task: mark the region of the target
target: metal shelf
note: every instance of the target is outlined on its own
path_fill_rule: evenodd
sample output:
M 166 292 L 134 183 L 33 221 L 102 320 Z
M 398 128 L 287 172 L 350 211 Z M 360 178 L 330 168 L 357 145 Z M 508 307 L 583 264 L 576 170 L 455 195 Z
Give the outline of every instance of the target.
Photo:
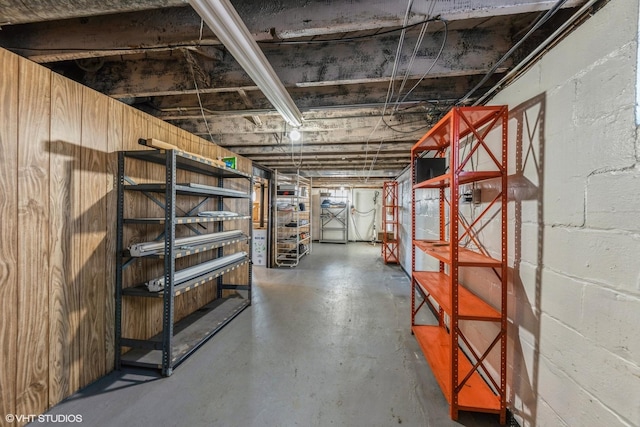
M 437 326 L 416 326 L 412 326 L 412 331 L 422 350 L 449 404 L 454 404 L 452 397 L 454 395 L 451 378 L 452 364 L 451 337 L 444 328 Z M 470 372 L 471 374 L 465 384 L 456 395 L 456 406 L 461 410 L 497 413 L 501 413 L 501 406 L 500 397 L 496 395 L 473 367 L 463 352 L 458 347 L 457 358 L 457 378 L 465 378 Z
M 175 324 L 169 361 L 171 366 L 175 367 L 207 341 L 246 308 L 250 305 L 250 300 L 243 298 L 226 298 L 213 301 Z M 147 347 L 145 348 L 133 348 L 121 356 L 121 363 L 124 365 L 160 369 L 163 369 L 162 333 L 147 340 L 123 340 L 123 345 L 130 347 Z
M 217 197 L 240 198 L 246 199 L 251 198 L 251 194 L 241 194 L 234 190 L 230 190 L 223 188 L 207 189 L 187 184 L 175 184 L 174 188 L 175 188 L 176 195 L 184 195 L 206 197 Z M 167 185 L 162 183 L 153 183 L 149 184 L 124 185 L 124 189 L 128 191 L 137 191 L 155 193 L 166 193 Z
M 312 246 L 311 225 L 310 221 L 312 208 L 310 204 L 311 180 L 296 174 L 285 174 L 275 171 L 276 201 L 274 211 L 274 220 L 275 228 L 274 251 L 275 265 L 283 267 L 293 267 L 297 266 L 301 258 L 311 252 Z
M 243 236 L 220 240 L 209 243 L 199 245 L 195 245 L 187 247 L 178 247 L 174 249 L 174 258 L 181 258 L 186 256 L 190 256 L 220 248 L 229 245 L 248 241 L 249 237 L 245 235 Z M 138 258 L 160 259 L 164 257 L 164 252 L 156 254 L 142 256 Z M 129 252 L 125 250 L 125 256 L 130 256 Z
M 413 273 L 413 278 L 419 286 L 425 299 L 429 297 L 433 298 L 444 312 L 450 315 L 453 313 L 451 298 L 452 294 L 451 289 L 451 277 L 444 273 L 436 272 L 425 272 L 417 271 Z M 456 284 L 459 300 L 458 315 L 460 319 L 473 320 L 500 321 L 501 317 L 500 313 L 483 300 L 461 285 Z
M 458 184 L 467 184 L 490 179 L 501 178 L 502 174 L 500 171 L 473 171 L 469 172 L 463 171 L 458 174 Z M 451 186 L 453 181 L 451 174 L 443 175 L 418 183 L 413 185 L 414 189 L 427 188 L 442 188 Z
M 191 224 L 220 222 L 224 221 L 245 220 L 251 219 L 251 216 L 242 216 L 237 216 L 201 217 L 197 216 L 183 217 L 175 217 L 173 222 L 177 225 Z M 165 224 L 165 218 L 157 217 L 149 217 L 147 218 L 124 218 L 122 223 L 129 224 Z
M 458 246 L 457 265 L 462 266 L 493 267 L 499 267 L 503 264 L 501 261 L 477 252 Z M 449 243 L 445 241 L 428 241 L 414 240 L 414 246 L 429 255 L 447 264 L 452 264 L 452 255 Z
M 322 243 L 337 243 L 344 244 L 348 243 L 348 237 L 349 205 L 347 196 L 330 195 L 322 198 L 326 199 L 320 205 L 321 212 L 320 215 L 320 236 L 319 241 Z M 331 203 L 324 203 L 328 200 Z
M 382 239 L 381 252 L 385 264 L 392 263 L 399 264 L 399 244 L 398 240 L 399 230 L 398 182 L 394 181 L 385 181 L 383 185 L 382 224 Z
M 179 150 L 139 150 L 118 152 L 118 176 L 116 302 L 116 368 L 124 364 L 159 368 L 165 376 L 170 375 L 175 367 L 230 320 L 251 303 L 251 243 L 252 235 L 251 206 L 252 177 L 245 173 L 219 165 L 208 159 Z M 140 298 L 162 299 L 162 327 L 158 334 L 148 339 L 134 339 L 123 334 L 123 298 Z M 215 287 L 215 300 L 197 310 L 179 322 L 175 322 L 174 315 L 175 298 L 205 284 Z M 160 236 L 152 235 L 154 227 L 149 227 L 147 247 L 154 250 L 139 252 L 140 257 L 131 257 L 131 253 L 125 249 L 124 225 L 161 225 L 164 231 Z M 136 169 L 141 161 L 154 163 L 164 166 L 165 180 L 161 182 L 138 184 L 125 174 L 127 169 Z M 152 274 L 149 267 L 160 263 L 131 263 L 138 259 L 162 259 L 162 276 L 151 278 L 156 286 L 164 288 L 159 292 L 149 292 L 146 286 L 125 283 L 123 270 L 129 267 L 143 270 L 127 276 L 128 281 Z M 187 239 L 176 239 L 176 228 L 184 224 L 199 236 L 203 236 L 192 224 L 200 224 L 199 228 L 208 229 L 210 235 L 224 232 L 226 223 L 234 227 L 233 232 L 216 240 L 206 239 L 188 239 L 195 236 L 182 236 Z M 211 212 L 225 212 L 225 199 L 235 199 L 240 214 L 235 216 L 190 216 L 203 209 L 212 209 Z M 124 218 L 126 200 L 137 201 L 139 217 Z M 164 210 L 164 217 L 143 217 L 147 206 L 152 206 L 149 200 Z M 241 191 L 225 188 L 225 182 L 230 179 L 240 179 L 247 182 L 240 184 Z M 177 183 L 177 170 L 188 179 L 196 178 L 197 183 Z M 182 209 L 186 216 L 176 216 L 178 200 L 182 206 L 190 204 L 192 208 Z M 228 273 L 245 268 L 248 273 L 229 277 Z M 127 310 L 133 310 L 152 306 L 127 304 Z M 176 261 L 183 257 L 181 270 L 176 270 Z M 144 313 L 134 312 L 127 315 L 146 317 Z M 199 276 L 187 279 L 187 270 Z M 208 257 L 189 257 L 208 252 Z M 196 196 L 205 198 L 201 200 L 180 196 Z M 176 273 L 186 278 L 181 281 L 176 280 Z M 149 327 L 149 334 L 156 333 L 158 329 Z M 134 348 L 123 355 L 123 349 Z M 129 159 L 139 163 L 129 165 Z M 136 227 L 126 227 L 128 233 Z M 191 240 L 192 246 L 184 246 Z
M 248 259 L 227 265 L 219 268 L 213 269 L 195 278 L 179 283 L 174 283 L 173 288 L 173 297 L 178 296 L 187 292 L 194 290 L 200 286 L 205 284 L 248 263 Z M 163 298 L 165 293 L 164 290 L 157 292 L 149 292 L 144 284 L 139 285 L 123 289 L 121 294 L 129 296 L 153 298 Z
M 450 417 L 455 420 L 461 410 L 497 413 L 503 425 L 506 421 L 507 287 L 507 133 L 508 111 L 506 106 L 480 106 L 476 107 L 455 107 L 417 142 L 411 150 L 412 170 L 412 257 L 411 316 L 412 330 L 450 406 Z M 437 216 L 439 238 L 435 240 L 417 239 L 416 234 L 416 193 L 428 189 L 440 200 Z M 494 296 L 498 288 L 499 298 L 492 297 L 495 307 L 484 300 L 481 294 L 472 293 L 461 281 L 461 269 L 467 267 L 491 269 L 495 274 L 487 275 L 496 279 L 489 283 Z M 466 218 L 461 207 L 461 186 L 480 183 L 489 179 L 494 200 L 479 201 L 472 218 Z M 491 249 L 498 254 L 490 256 L 482 243 L 482 238 L 492 220 L 493 228 L 499 230 L 500 247 Z M 421 252 L 439 261 L 430 271 L 416 270 L 416 257 Z M 437 326 L 425 325 L 418 312 L 425 306 L 430 307 L 438 322 Z M 473 322 L 484 322 L 485 327 L 473 326 Z M 487 357 L 493 351 L 497 352 L 499 357 Z M 477 169 L 476 164 L 482 164 L 482 170 Z M 482 162 L 473 161 L 482 157 Z
M 251 180 L 251 176 L 241 171 L 217 164 L 210 160 L 181 150 L 172 150 L 175 154 L 176 161 L 174 166 L 179 170 L 184 170 L 200 174 L 221 178 L 235 178 L 242 177 Z M 167 150 L 136 150 L 134 151 L 124 151 L 124 156 L 130 158 L 158 164 L 165 166 Z

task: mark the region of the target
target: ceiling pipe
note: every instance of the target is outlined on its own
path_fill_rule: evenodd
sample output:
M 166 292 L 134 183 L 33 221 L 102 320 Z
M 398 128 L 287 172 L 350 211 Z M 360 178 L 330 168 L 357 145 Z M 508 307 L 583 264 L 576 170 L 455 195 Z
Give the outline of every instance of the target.
M 475 86 L 462 98 L 458 101 L 457 105 L 462 105 L 469 100 L 470 96 L 477 90 L 497 71 L 498 67 L 512 55 L 520 45 L 524 43 L 535 31 L 552 17 L 568 0 L 558 0 L 554 6 L 546 12 L 544 16 L 537 21 L 529 31 L 498 60 L 480 82 Z
M 303 109 L 305 113 L 310 113 L 321 112 L 329 110 L 371 109 L 383 108 L 385 103 L 362 103 L 364 104 L 325 105 L 327 106 L 310 107 Z M 268 115 L 277 114 L 277 111 L 264 109 L 231 110 L 227 111 L 219 110 L 213 110 L 203 107 L 203 111 L 207 114 L 213 116 L 236 116 L 240 117 L 256 115 Z M 405 101 L 398 104 L 404 109 L 399 112 L 405 112 L 405 110 L 414 109 L 418 107 L 429 105 L 434 106 L 448 106 L 456 102 L 456 99 L 433 99 L 435 100 Z M 186 113 L 190 111 L 197 111 L 199 114 L 201 110 L 199 106 L 187 106 L 181 107 L 153 108 L 162 113 Z M 324 119 L 334 119 L 358 117 L 369 117 L 373 115 L 360 114 L 355 116 L 344 116 L 328 117 Z M 178 115 L 174 117 L 164 117 L 164 120 L 180 119 L 185 117 Z M 416 113 L 424 113 L 424 111 L 420 111 Z
M 556 30 L 525 58 L 512 69 L 497 83 L 483 95 L 473 103 L 474 106 L 482 104 L 508 81 L 515 77 L 521 70 L 529 65 L 533 59 L 539 55 L 544 51 L 562 34 L 576 21 L 588 11 L 598 0 L 589 0 L 575 13 Z
M 252 79 L 275 108 L 289 125 L 293 127 L 301 127 L 303 118 L 302 114 L 285 88 L 239 15 L 228 0 L 189 0 L 189 3 Z

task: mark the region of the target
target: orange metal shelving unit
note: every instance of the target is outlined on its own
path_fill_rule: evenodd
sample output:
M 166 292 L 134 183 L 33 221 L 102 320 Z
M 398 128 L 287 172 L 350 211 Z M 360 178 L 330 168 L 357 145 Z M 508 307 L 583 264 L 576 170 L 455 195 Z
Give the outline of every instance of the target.
M 413 202 L 412 207 L 412 330 L 450 406 L 450 418 L 457 419 L 459 410 L 498 413 L 501 425 L 506 422 L 507 283 L 507 132 L 508 110 L 506 106 L 455 107 L 412 147 Z M 426 239 L 416 227 L 416 205 L 436 193 L 438 201 L 438 239 Z M 489 251 L 482 241 L 489 231 L 500 234 Z M 462 200 L 470 197 L 486 184 L 487 200 Z M 421 310 L 426 307 L 437 317 L 438 325 L 430 325 Z M 420 191 L 432 191 L 425 197 L 416 197 Z M 481 275 L 482 281 L 472 280 Z
M 382 254 L 385 264 L 392 263 L 399 264 L 398 248 L 399 244 L 398 235 L 398 183 L 395 181 L 388 181 L 383 183 L 383 199 L 382 228 L 383 232 L 382 241 Z

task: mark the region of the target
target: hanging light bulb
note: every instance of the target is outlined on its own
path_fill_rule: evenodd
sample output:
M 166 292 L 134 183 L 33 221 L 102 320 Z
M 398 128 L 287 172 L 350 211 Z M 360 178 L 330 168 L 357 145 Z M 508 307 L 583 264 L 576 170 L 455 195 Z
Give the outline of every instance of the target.
M 300 140 L 301 136 L 301 134 L 297 129 L 293 129 L 289 134 L 289 137 L 292 141 L 296 141 Z

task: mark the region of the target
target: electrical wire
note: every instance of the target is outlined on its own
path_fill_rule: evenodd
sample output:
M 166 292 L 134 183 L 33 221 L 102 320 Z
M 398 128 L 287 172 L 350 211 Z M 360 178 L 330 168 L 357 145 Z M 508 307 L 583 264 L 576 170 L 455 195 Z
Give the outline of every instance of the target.
M 444 24 L 444 32 L 443 41 L 439 51 L 436 57 L 431 65 L 427 70 L 414 85 L 396 105 L 395 109 L 397 112 L 397 106 L 401 104 L 406 100 L 407 96 L 413 92 L 431 71 L 441 56 L 443 51 L 446 44 L 448 33 L 448 26 L 447 21 L 438 19 L 438 20 Z
M 431 71 L 443 53 L 446 44 L 448 32 L 448 26 L 446 21 L 436 17 L 425 20 L 424 24 L 415 46 L 410 60 L 406 70 L 405 75 L 397 96 L 396 102 L 391 114 L 391 118 L 397 112 L 398 108 L 406 99 L 419 85 Z M 443 22 L 444 28 L 444 34 L 442 43 L 438 53 L 432 64 L 408 92 L 404 96 L 400 101 L 400 96 L 401 92 L 407 80 L 414 61 L 417 56 L 418 50 L 422 42 L 428 23 L 435 20 Z M 419 129 L 408 131 L 401 131 L 388 124 L 385 117 L 387 107 L 393 95 L 393 87 L 396 75 L 392 72 L 390 84 L 381 116 L 382 123 L 390 129 L 395 132 L 410 134 L 427 128 L 431 125 L 426 125 Z M 378 158 L 384 139 L 381 140 L 375 155 L 371 161 L 371 164 L 365 178 L 365 182 L 371 174 Z M 399 53 L 402 48 L 402 39 L 396 53 L 396 62 L 393 69 L 397 68 L 397 63 L 399 60 Z M 363 168 L 363 172 L 365 171 L 368 158 L 368 148 L 369 138 L 366 145 L 365 165 Z M 435 8 L 436 1 L 432 0 L 429 8 L 428 13 L 432 13 Z M 410 1 L 405 18 L 406 21 L 410 12 L 411 2 Z M 380 123 L 379 121 L 370 136 L 376 131 Z M 404 38 L 405 33 L 403 32 L 400 38 Z
M 531 34 L 550 19 L 564 4 L 568 0 L 558 0 L 551 9 L 550 9 L 541 17 L 537 21 L 523 37 L 515 44 L 497 61 L 476 86 L 475 86 L 456 103 L 456 105 L 460 105 L 467 101 L 473 93 L 485 84 L 503 62 L 511 56 L 520 45 L 529 38 Z
M 405 75 L 398 91 L 398 96 L 392 114 L 396 112 L 399 104 L 400 95 L 405 86 L 407 81 L 414 62 L 418 55 L 419 49 L 422 44 L 425 35 L 429 25 L 429 22 L 425 22 L 422 27 L 416 42 L 410 59 L 405 71 Z M 429 8 L 427 12 L 427 16 L 430 16 L 435 8 L 436 0 L 432 0 Z
M 375 243 L 376 234 L 376 230 L 375 223 L 376 217 L 375 215 L 377 203 L 377 199 L 381 193 L 379 191 L 375 191 L 373 200 L 374 206 L 371 210 L 364 212 L 359 211 L 354 207 L 351 208 L 351 213 L 350 217 L 353 224 L 353 228 L 356 235 L 359 241 L 366 241 L 361 235 L 357 227 L 357 223 L 355 221 L 355 214 L 366 216 L 373 213 L 373 217 L 368 229 L 372 231 L 372 236 L 371 243 Z
M 337 39 L 294 40 L 258 40 L 257 43 L 266 45 L 271 44 L 275 45 L 300 44 L 325 44 L 349 42 L 372 38 L 394 33 L 409 29 L 432 21 L 439 20 L 439 17 L 434 17 L 411 24 L 405 25 L 401 27 L 366 35 Z M 91 51 L 100 52 L 116 52 L 120 51 L 124 52 L 131 51 L 155 51 L 159 49 L 171 48 L 176 49 L 195 47 L 200 46 L 203 38 L 203 31 L 201 26 L 198 43 L 178 43 L 160 47 L 150 47 L 140 46 L 136 47 L 92 48 Z M 35 48 L 11 46 L 5 46 L 4 48 L 10 50 L 18 50 L 34 52 L 80 52 L 87 51 L 86 47 L 48 48 Z
M 352 221 L 353 225 L 353 228 L 357 238 L 358 238 L 359 241 L 364 241 L 364 240 L 360 234 L 356 223 L 354 218 L 352 214 L 350 217 Z
M 303 147 L 303 137 L 302 134 L 300 140 L 299 161 L 296 162 L 295 157 L 295 151 L 294 142 L 295 141 L 291 140 L 291 157 L 292 165 L 297 168 L 295 169 L 300 169 L 302 165 L 303 161 L 303 153 L 302 155 Z
M 518 64 L 507 73 L 503 78 L 484 94 L 475 101 L 473 105 L 479 105 L 503 86 L 506 82 L 515 77 L 522 72 L 521 70 L 531 64 L 532 60 L 543 52 L 548 49 L 550 44 L 554 42 L 564 32 L 571 26 L 574 25 L 575 21 L 584 15 L 598 0 L 588 0 L 578 11 L 573 14 L 548 37 L 531 52 Z
M 213 137 L 206 117 L 201 99 L 200 92 L 194 70 L 193 63 L 195 60 L 191 54 L 187 49 L 184 49 L 183 52 L 188 65 L 189 65 L 189 69 L 192 76 L 199 105 L 201 114 L 204 121 L 207 132 L 211 142 L 215 142 Z
M 373 135 L 377 130 L 384 117 L 388 105 L 393 95 L 395 78 L 406 33 L 406 28 L 413 2 L 413 0 L 409 0 L 405 14 L 402 30 L 399 39 L 391 75 L 387 92 L 380 119 L 378 121 L 369 135 L 365 143 L 365 155 L 363 167 L 362 169 L 363 179 L 359 178 L 361 182 L 366 183 L 371 175 L 374 166 L 376 162 L 377 156 L 385 139 L 381 139 L 378 147 L 376 156 L 372 161 L 368 171 L 366 165 L 368 160 L 369 150 L 369 143 Z
M 415 90 L 433 68 L 440 57 L 441 56 L 447 41 L 448 29 L 447 22 L 443 20 L 437 19 L 444 24 L 444 35 L 442 44 L 436 57 L 429 68 L 427 70 L 414 85 L 404 96 L 401 100 L 397 100 L 393 112 L 397 112 L 398 106 L 405 102 L 406 98 Z M 386 127 L 398 133 L 412 134 L 421 130 L 427 129 L 433 125 L 427 124 L 420 128 L 410 131 L 406 131 L 400 130 L 389 124 L 382 115 L 382 119 Z M 435 110 L 435 106 L 433 106 L 433 110 Z
M 372 209 L 368 211 L 364 212 L 362 212 L 354 208 L 353 207 L 352 211 L 359 214 L 360 215 L 368 215 L 373 212 L 375 212 L 375 208 Z
M 383 117 L 386 112 L 386 109 L 393 96 L 394 92 L 395 80 L 401 57 L 405 39 L 406 35 L 406 29 L 402 29 L 399 39 L 395 57 L 390 80 L 382 114 Z M 413 3 L 413 0 L 409 0 L 403 23 L 403 27 L 407 24 L 410 14 Z
M 303 135 L 301 132 L 300 136 L 300 140 L 299 161 L 295 161 L 295 150 L 294 143 L 293 139 L 289 138 L 291 144 L 290 149 L 291 158 L 291 162 L 294 167 L 299 170 L 301 168 L 303 161 L 303 153 L 302 155 L 303 147 Z M 283 130 L 280 135 L 274 134 L 277 144 L 286 155 L 286 152 L 283 147 L 280 146 L 284 137 L 288 135 L 287 128 L 287 124 L 285 120 Z
M 202 41 L 203 35 L 204 21 L 201 17 L 200 23 L 199 34 L 198 44 L 199 46 Z
M 430 22 L 435 21 L 440 19 L 439 16 L 417 22 L 413 24 L 404 24 L 403 26 L 396 28 L 365 35 L 341 38 L 339 39 L 323 39 L 301 40 L 264 40 L 256 41 L 260 44 L 271 45 L 284 45 L 307 44 L 321 44 L 340 43 L 349 42 L 372 38 L 403 31 Z

